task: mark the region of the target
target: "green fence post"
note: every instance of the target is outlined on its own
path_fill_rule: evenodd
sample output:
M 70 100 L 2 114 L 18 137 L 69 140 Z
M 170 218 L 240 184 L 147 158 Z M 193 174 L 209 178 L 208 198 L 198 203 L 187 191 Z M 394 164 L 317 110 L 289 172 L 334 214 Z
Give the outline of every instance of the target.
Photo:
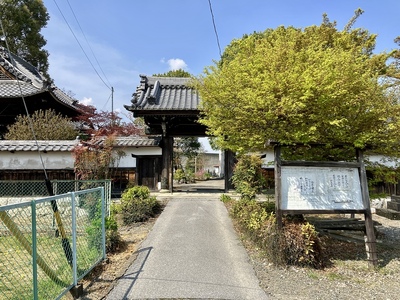
M 77 223 L 76 216 L 75 196 L 75 192 L 70 192 L 72 193 L 68 193 L 71 195 L 71 199 L 72 219 L 72 262 L 73 276 L 74 286 L 77 286 L 78 282 L 77 277 L 77 244 L 76 229 L 77 231 L 76 221 Z
M 101 187 L 101 192 L 102 210 L 102 240 L 103 256 L 103 260 L 107 259 L 106 258 L 106 242 L 105 225 L 105 204 L 105 198 L 104 187 Z
M 37 259 L 37 238 L 36 217 L 36 204 L 34 200 L 32 200 L 31 203 L 31 209 L 32 215 L 31 213 L 32 223 L 32 257 L 33 287 L 33 298 L 34 300 L 38 300 L 38 281 L 37 274 L 38 276 Z

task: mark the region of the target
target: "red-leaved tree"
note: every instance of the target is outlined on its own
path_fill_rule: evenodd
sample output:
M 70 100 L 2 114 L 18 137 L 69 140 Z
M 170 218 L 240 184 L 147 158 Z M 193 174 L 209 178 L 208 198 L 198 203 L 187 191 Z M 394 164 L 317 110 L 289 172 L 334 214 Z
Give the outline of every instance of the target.
M 91 136 L 108 136 L 112 135 L 121 136 L 128 136 L 143 135 L 143 128 L 139 126 L 133 122 L 124 122 L 117 112 L 113 112 L 103 111 L 98 112 L 96 108 L 92 106 L 81 105 L 82 114 L 76 119 L 80 126 L 80 130 Z

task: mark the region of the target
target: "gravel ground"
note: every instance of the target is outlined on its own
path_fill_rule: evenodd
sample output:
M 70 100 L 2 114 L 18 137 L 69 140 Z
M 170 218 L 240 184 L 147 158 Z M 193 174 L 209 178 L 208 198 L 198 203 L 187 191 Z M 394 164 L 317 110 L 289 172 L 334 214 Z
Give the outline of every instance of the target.
M 379 265 L 376 269 L 369 267 L 366 258 L 365 246 L 361 236 L 354 233 L 354 237 L 362 240 L 358 242 L 347 242 L 329 238 L 326 246 L 331 258 L 331 265 L 323 270 L 317 270 L 297 267 L 277 268 L 264 259 L 260 250 L 243 241 L 248 252 L 255 271 L 260 281 L 260 285 L 271 299 L 383 299 L 400 299 L 399 289 L 400 263 L 400 221 L 387 219 L 374 214 L 373 219 L 381 224 L 377 228 L 377 245 Z

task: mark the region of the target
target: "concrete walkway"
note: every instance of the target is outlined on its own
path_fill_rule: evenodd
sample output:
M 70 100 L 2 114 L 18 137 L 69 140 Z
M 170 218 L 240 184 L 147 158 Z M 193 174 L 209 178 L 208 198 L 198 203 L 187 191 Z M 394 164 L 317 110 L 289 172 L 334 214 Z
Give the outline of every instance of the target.
M 121 299 L 246 299 L 258 300 L 267 299 L 266 295 L 259 285 L 246 252 L 233 228 L 232 224 L 225 207 L 219 199 L 220 194 L 175 193 L 169 196 L 169 202 L 146 239 L 139 249 L 137 258 L 107 297 L 108 300 Z

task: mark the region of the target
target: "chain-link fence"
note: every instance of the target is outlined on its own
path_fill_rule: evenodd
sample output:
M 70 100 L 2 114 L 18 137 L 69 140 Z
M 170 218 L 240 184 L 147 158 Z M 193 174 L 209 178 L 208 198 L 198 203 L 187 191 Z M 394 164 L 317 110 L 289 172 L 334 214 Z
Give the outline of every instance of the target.
M 4 206 L 0 206 L 0 299 L 59 299 L 79 282 L 95 266 L 105 258 L 105 212 L 104 189 L 100 187 L 91 189 L 34 200 L 27 202 Z
M 39 181 L 5 180 L 0 182 L 0 206 L 29 201 L 36 199 L 39 197 L 44 197 L 49 196 L 45 181 Z M 110 211 L 111 197 L 111 182 L 110 178 L 105 180 L 52 180 L 51 183 L 54 195 L 64 194 L 65 193 L 84 190 L 89 188 L 104 187 L 106 214 L 108 215 Z

